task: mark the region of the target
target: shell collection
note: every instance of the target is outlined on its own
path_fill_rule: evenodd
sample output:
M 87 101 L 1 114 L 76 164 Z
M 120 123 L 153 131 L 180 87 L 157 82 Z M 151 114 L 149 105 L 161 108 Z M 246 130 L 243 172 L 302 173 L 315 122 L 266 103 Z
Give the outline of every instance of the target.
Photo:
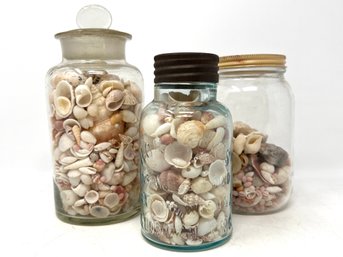
M 276 211 L 282 207 L 287 201 L 290 194 L 291 186 L 291 161 L 287 152 L 282 148 L 266 141 L 268 136 L 252 128 L 248 125 L 242 122 L 234 122 L 234 135 L 232 161 L 233 165 L 232 169 L 233 175 L 233 211 L 240 213 L 264 213 Z
M 61 69 L 51 74 L 50 89 L 49 95 L 54 163 L 54 176 L 56 204 L 57 212 L 62 215 L 82 219 L 101 219 L 137 213 L 139 206 L 139 192 L 140 185 L 138 173 L 139 157 L 138 151 L 139 147 L 139 119 L 141 110 L 142 94 L 141 89 L 132 81 L 127 81 L 105 71 L 82 71 L 78 69 Z
M 214 242 L 229 236 L 232 230 L 231 221 L 231 207 L 230 148 L 231 136 L 228 128 L 229 119 L 216 112 L 199 110 L 195 107 L 187 108 L 181 111 L 176 107 L 160 104 L 155 112 L 143 112 L 140 128 L 141 144 L 141 153 L 142 207 L 141 222 L 144 235 L 148 238 L 161 244 L 180 246 L 196 246 Z

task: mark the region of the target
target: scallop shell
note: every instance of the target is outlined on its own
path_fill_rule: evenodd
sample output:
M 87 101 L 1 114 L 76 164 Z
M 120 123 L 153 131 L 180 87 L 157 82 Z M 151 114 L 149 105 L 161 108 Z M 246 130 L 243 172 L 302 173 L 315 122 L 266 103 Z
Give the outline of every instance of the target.
M 181 144 L 189 147 L 194 148 L 198 145 L 204 134 L 205 128 L 204 124 L 202 122 L 195 120 L 191 120 L 183 123 L 178 127 L 176 137 L 177 141 Z
M 225 129 L 222 127 L 218 127 L 216 130 L 216 132 L 213 138 L 210 142 L 207 147 L 207 150 L 211 150 L 213 148 L 218 144 L 223 141 L 225 134 Z
M 198 211 L 200 216 L 206 219 L 211 219 L 215 216 L 214 215 L 217 208 L 216 203 L 214 201 L 210 200 L 206 200 L 203 204 L 199 205 Z
M 225 117 L 221 115 L 217 116 L 209 121 L 205 126 L 207 130 L 213 129 L 221 127 L 226 127 L 228 122 L 228 118 Z
M 122 105 L 124 101 L 124 95 L 125 95 L 123 91 L 119 90 L 113 90 L 107 95 L 105 104 L 107 109 L 110 111 L 115 111 L 119 109 Z
M 97 202 L 99 198 L 99 194 L 98 192 L 94 190 L 91 190 L 87 192 L 84 197 L 85 201 L 90 204 L 93 204 Z
M 205 193 L 210 191 L 212 188 L 213 187 L 211 183 L 207 178 L 199 177 L 195 179 L 194 179 L 192 183 L 191 188 L 194 193 L 199 194 Z
M 192 150 L 191 148 L 181 144 L 177 142 L 174 142 L 166 146 L 164 154 L 165 161 L 170 164 L 177 168 L 181 168 L 182 169 L 188 167 L 192 158 Z
M 107 208 L 103 206 L 95 205 L 91 207 L 90 208 L 89 210 L 91 215 L 97 218 L 107 218 L 105 217 L 109 216 L 110 212 L 108 208 Z
M 163 171 L 159 176 L 158 179 L 160 186 L 164 191 L 171 192 L 178 192 L 178 190 L 184 179 L 179 172 L 172 170 L 165 170 L 167 171 Z
M 93 97 L 89 87 L 86 85 L 80 85 L 75 88 L 75 92 L 76 104 L 81 107 L 86 107 L 90 105 Z
M 164 153 L 159 149 L 153 149 L 147 153 L 147 157 L 145 159 L 147 166 L 151 169 L 157 172 L 161 172 L 168 169 L 171 165 L 167 162 L 166 161 L 164 157 Z
M 169 209 L 168 209 L 165 201 L 161 196 L 157 194 L 153 194 L 148 197 L 147 204 L 148 208 L 153 219 L 160 222 L 165 222 L 168 218 L 169 213 Z
M 216 186 L 221 185 L 226 177 L 227 173 L 227 168 L 226 170 L 225 162 L 222 160 L 217 160 L 211 164 L 209 168 L 209 173 L 208 177 L 211 183 Z

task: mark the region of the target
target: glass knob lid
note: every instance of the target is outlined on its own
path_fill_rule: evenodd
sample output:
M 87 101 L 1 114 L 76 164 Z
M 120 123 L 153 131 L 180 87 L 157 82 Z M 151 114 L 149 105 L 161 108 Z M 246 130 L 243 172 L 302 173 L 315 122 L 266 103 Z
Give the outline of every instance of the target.
M 80 9 L 77 15 L 76 20 L 77 24 L 81 29 L 90 28 L 100 28 L 107 29 L 111 26 L 112 20 L 111 14 L 105 7 L 98 5 L 87 5 Z

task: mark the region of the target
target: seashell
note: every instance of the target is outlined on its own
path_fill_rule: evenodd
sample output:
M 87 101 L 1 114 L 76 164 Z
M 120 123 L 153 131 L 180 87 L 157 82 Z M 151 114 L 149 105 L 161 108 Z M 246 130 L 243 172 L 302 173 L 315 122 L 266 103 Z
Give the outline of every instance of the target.
M 119 90 L 113 90 L 107 94 L 105 105 L 106 107 L 109 111 L 115 111 L 119 109 L 122 105 L 124 101 L 124 95 L 125 95 L 123 91 Z
M 169 134 L 165 134 L 161 136 L 160 139 L 160 143 L 164 145 L 166 145 L 171 144 L 174 140 L 174 138 Z
M 284 166 L 280 168 L 275 172 L 275 183 L 276 185 L 280 185 L 284 183 L 289 179 L 291 171 L 291 167 L 289 166 Z
M 217 197 L 213 194 L 209 192 L 207 192 L 199 195 L 205 200 L 212 200 L 216 198 Z
M 87 192 L 84 197 L 85 201 L 90 204 L 93 204 L 97 202 L 99 198 L 99 194 L 98 192 L 94 190 L 91 190 Z
M 155 132 L 150 135 L 153 137 L 160 137 L 160 136 L 170 132 L 171 124 L 172 123 L 165 123 L 161 125 L 155 130 Z
M 282 192 L 282 188 L 281 188 L 277 186 L 270 186 L 272 187 L 267 187 L 266 189 L 269 193 L 274 194 Z
M 287 164 L 288 162 L 288 154 L 285 150 L 280 147 L 273 144 L 262 144 L 259 150 L 259 152 L 262 156 L 265 161 L 272 165 L 279 167 L 281 167 Z
M 71 206 L 79 199 L 76 193 L 75 193 L 71 190 L 64 190 L 60 192 L 60 197 L 63 204 L 63 205 L 67 206 Z
M 128 90 L 126 88 L 124 91 L 124 105 L 130 105 L 128 106 L 136 105 L 138 102 L 134 95 Z
M 174 224 L 175 228 L 175 232 L 178 234 L 180 234 L 182 230 L 183 226 L 181 219 L 179 216 L 175 216 Z
M 195 179 L 194 179 L 192 183 L 191 188 L 194 193 L 199 194 L 205 193 L 211 190 L 212 189 L 212 185 L 210 181 L 207 178 L 199 177 Z
M 198 204 L 202 204 L 206 201 L 198 195 L 193 193 L 188 193 L 190 194 L 186 194 L 182 197 L 182 201 L 187 204 L 185 205 L 191 206 L 189 207 L 200 205 Z
M 82 167 L 86 167 L 94 165 L 93 164 L 89 158 L 88 156 L 87 158 L 77 161 L 64 167 L 64 170 L 69 170 L 78 169 Z
M 203 137 L 199 142 L 199 147 L 203 148 L 207 148 L 207 147 L 214 137 L 216 133 L 215 131 L 211 130 L 205 130 Z
M 216 219 L 212 218 L 210 219 L 200 218 L 198 228 L 198 236 L 203 236 L 209 233 L 215 229 L 216 229 L 217 225 L 217 223 Z
M 181 173 L 183 177 L 188 178 L 195 178 L 199 176 L 202 170 L 202 168 L 200 167 L 188 166 L 188 167 L 182 170 Z
M 97 170 L 95 168 L 91 167 L 83 167 L 79 168 L 79 171 L 83 174 L 88 175 L 92 175 L 96 174 Z
M 59 164 L 66 165 L 76 162 L 74 161 L 77 161 L 77 158 L 72 156 L 65 156 L 67 157 L 60 158 L 59 162 L 61 163 Z
M 200 92 L 196 90 L 191 90 L 189 94 L 187 95 L 181 92 L 175 92 L 173 91 L 168 93 L 168 97 L 171 101 L 180 102 L 195 102 L 199 99 L 200 95 Z
M 88 106 L 87 109 L 87 113 L 92 117 L 97 117 L 98 113 L 98 105 L 96 104 L 92 104 Z
M 242 166 L 242 162 L 240 158 L 236 152 L 233 152 L 232 155 L 232 170 L 233 174 L 236 174 L 241 170 Z
M 191 226 L 192 226 L 198 223 L 199 219 L 199 215 L 197 211 L 194 210 L 190 212 L 185 214 L 183 218 L 182 219 L 183 224 L 188 227 Z
M 73 188 L 72 187 L 73 192 L 77 194 L 77 195 L 81 197 L 85 196 L 85 195 L 89 189 L 89 186 L 85 185 L 81 183 L 80 184 Z
M 64 152 L 70 149 L 75 143 L 71 138 L 70 140 L 70 136 L 69 138 L 65 132 L 60 138 L 59 140 L 58 147 L 61 152 Z
M 154 171 L 159 172 L 161 172 L 168 169 L 171 165 L 165 160 L 163 152 L 159 149 L 153 149 L 147 153 L 147 157 L 145 159 L 147 166 Z
M 187 193 L 189 191 L 191 184 L 191 183 L 189 179 L 187 179 L 183 181 L 180 185 L 177 192 L 179 195 L 183 195 Z
M 172 119 L 171 124 L 170 135 L 174 138 L 176 139 L 177 137 L 177 130 L 180 125 L 181 124 L 185 121 L 184 120 L 183 118 L 177 118 L 173 120 Z
M 173 143 L 166 146 L 164 154 L 165 161 L 177 168 L 181 168 L 182 169 L 187 167 L 190 163 L 190 161 L 192 157 L 192 150 L 191 148 L 181 144 L 177 142 L 173 142 Z
M 153 219 L 160 222 L 164 222 L 168 219 L 169 211 L 168 209 L 165 201 L 161 196 L 157 194 L 153 194 L 148 197 L 147 202 L 148 209 L 150 212 Z
M 216 130 L 216 132 L 213 138 L 210 142 L 207 147 L 207 150 L 211 150 L 213 148 L 218 144 L 223 141 L 225 134 L 225 129 L 222 127 L 218 127 Z
M 67 82 L 67 81 L 63 80 L 57 84 L 56 89 L 54 92 L 54 100 L 55 110 L 57 115 L 62 118 L 65 118 L 71 114 L 74 106 L 74 94 L 72 86 Z
M 93 165 L 94 168 L 99 172 L 103 171 L 106 165 L 104 161 L 100 159 L 96 161 Z
M 96 144 L 97 139 L 95 138 L 97 137 L 93 136 L 93 134 L 88 131 L 82 131 L 81 134 L 81 139 L 86 142 L 92 144 Z
M 137 171 L 131 171 L 126 173 L 125 174 L 123 180 L 121 184 L 123 185 L 121 186 L 126 186 L 130 184 L 130 183 L 134 181 L 134 180 L 137 176 Z
M 86 107 L 90 105 L 92 101 L 92 97 L 93 97 L 89 87 L 86 85 L 80 85 L 75 88 L 75 92 L 76 104 L 81 107 Z
M 256 191 L 255 193 L 255 197 L 252 199 L 248 199 L 236 202 L 236 206 L 237 205 L 244 208 L 249 208 L 257 205 L 262 199 L 262 197 L 263 197 L 261 192 L 260 191 Z
M 247 155 L 243 154 L 242 154 L 238 157 L 240 158 L 242 162 L 242 166 L 245 167 L 249 164 L 249 159 Z
M 118 80 L 105 80 L 100 83 L 99 88 L 101 92 L 104 92 L 105 89 L 110 88 L 113 90 L 114 89 L 124 90 L 124 86 L 122 82 Z
M 111 209 L 118 205 L 120 201 L 120 199 L 117 193 L 110 193 L 106 195 L 104 199 L 104 205 L 109 208 Z
M 86 174 L 82 174 L 80 177 L 81 182 L 86 185 L 91 185 L 93 182 L 91 176 Z
M 110 146 L 111 148 L 111 143 L 107 142 L 103 142 L 101 143 L 100 143 L 94 146 L 94 151 L 100 152 L 101 151 L 108 149 Z
M 244 153 L 247 154 L 255 154 L 260 151 L 262 140 L 262 135 L 251 133 L 253 134 L 249 134 L 246 138 L 246 142 L 244 148 Z
M 165 170 L 167 171 L 163 171 L 159 176 L 158 179 L 160 187 L 165 191 L 170 192 L 178 192 L 178 190 L 184 179 L 179 172 L 172 170 Z
M 210 164 L 214 161 L 215 161 L 215 157 L 211 154 L 202 152 L 198 154 L 197 153 L 195 157 L 194 156 L 194 160 L 197 164 L 202 166 Z
M 80 149 L 76 151 L 75 152 L 74 148 L 71 148 L 70 151 L 72 155 L 79 159 L 81 159 L 85 158 L 91 154 L 92 150 L 91 148 L 91 150 L 85 149 Z
M 116 112 L 111 116 L 112 117 L 105 120 L 98 122 L 97 121 L 91 129 L 90 127 L 90 131 L 94 136 L 97 140 L 98 143 L 108 141 L 118 136 L 123 133 L 125 125 L 123 121 L 122 120 L 121 114 L 117 112 Z
M 217 229 L 220 235 L 223 235 L 227 229 L 227 219 L 225 214 L 222 210 L 218 215 L 217 220 Z
M 225 164 L 226 163 L 222 160 L 217 160 L 211 164 L 209 168 L 209 172 L 208 176 L 209 180 L 212 184 L 216 186 L 221 185 L 226 177 L 227 171 Z
M 203 124 L 206 124 L 215 117 L 214 116 L 212 113 L 208 112 L 206 112 L 206 111 L 202 113 L 200 120 Z
M 130 137 L 132 138 L 137 135 L 138 131 L 137 127 L 129 127 L 125 133 L 124 133 L 125 135 Z
M 260 164 L 260 168 L 262 172 L 262 170 L 269 173 L 274 173 L 275 171 L 275 167 L 272 165 L 266 162 L 264 162 Z
M 156 114 L 149 114 L 145 116 L 144 116 L 141 122 L 141 128 L 143 129 L 143 133 L 149 136 L 151 136 L 161 124 L 160 121 L 159 116 Z
M 67 175 L 69 179 L 69 181 L 71 185 L 72 186 L 76 187 L 80 182 L 81 173 L 77 170 L 72 170 L 70 171 L 69 171 Z
M 103 206 L 96 205 L 91 207 L 90 207 L 89 211 L 91 215 L 97 218 L 106 218 L 110 213 L 109 209 Z
M 80 124 L 77 120 L 73 119 L 67 119 L 63 121 L 63 127 L 67 135 L 71 137 L 73 139 L 74 139 L 73 132 L 73 130 L 72 132 L 73 127 L 77 126 L 77 127 L 81 128 Z
M 93 119 L 88 116 L 88 117 L 81 120 L 79 120 L 81 127 L 85 129 L 90 129 L 88 128 L 93 127 L 94 124 Z
M 135 114 L 132 112 L 128 110 L 121 110 L 120 113 L 124 122 L 130 123 L 134 123 L 138 121 L 138 120 Z
M 80 215 L 87 216 L 85 215 L 89 215 L 89 209 L 88 205 L 85 205 L 78 207 L 74 205 L 72 207 L 75 212 Z
M 211 148 L 213 149 L 209 152 L 217 159 L 225 160 L 227 156 L 227 153 L 225 145 L 222 143 L 217 144 L 214 148 Z
M 128 86 L 127 89 L 130 90 L 130 91 L 138 102 L 141 103 L 142 101 L 142 91 L 134 82 L 130 81 Z
M 134 159 L 136 155 L 136 151 L 133 150 L 132 144 L 128 144 L 125 148 L 123 153 L 125 160 L 132 160 Z
M 87 203 L 84 198 L 83 199 L 77 200 L 73 205 L 73 206 L 78 207 L 80 207 L 86 204 Z
M 183 123 L 178 127 L 176 137 L 177 141 L 181 144 L 189 147 L 194 148 L 198 145 L 204 134 L 205 128 L 204 124 L 202 122 L 195 120 L 191 120 Z
M 205 127 L 207 130 L 214 129 L 221 127 L 226 127 L 228 122 L 228 118 L 221 115 L 218 115 L 212 119 L 207 123 L 206 123 Z
M 82 78 L 80 74 L 73 70 L 70 70 L 68 71 L 63 74 L 63 78 L 67 80 L 71 85 L 75 87 L 76 86 L 80 83 L 81 80 L 82 82 Z
M 120 147 L 117 154 L 115 162 L 115 167 L 118 168 L 122 166 L 124 159 L 124 144 L 125 143 L 121 142 Z
M 192 239 L 188 238 L 186 241 L 186 244 L 190 246 L 197 246 L 202 244 L 203 242 L 203 240 L 201 239 Z
M 104 178 L 104 181 L 102 182 L 108 183 L 108 181 L 110 181 L 112 177 L 114 172 L 115 172 L 115 167 L 114 163 L 110 162 L 112 163 L 110 163 L 104 167 L 103 172 L 102 170 L 101 174 Z
M 104 152 L 100 152 L 99 155 L 101 159 L 102 160 L 106 163 L 108 163 L 112 161 L 113 160 L 113 156 L 107 151 L 102 151 Z
M 248 125 L 240 121 L 236 121 L 235 123 L 234 121 L 234 129 L 233 133 L 235 138 L 240 134 L 247 135 L 252 133 L 258 131 L 252 128 Z
M 125 161 L 123 167 L 124 171 L 127 172 L 131 171 L 132 170 L 138 169 L 138 166 L 132 161 Z
M 246 136 L 242 134 L 240 134 L 234 139 L 233 146 L 233 151 L 239 155 L 242 154 L 243 151 L 245 147 L 246 141 Z
M 72 132 L 74 137 L 77 144 L 78 145 L 80 145 L 81 139 L 80 135 L 81 131 L 80 127 L 76 125 L 75 124 L 72 128 Z
M 204 203 L 204 204 L 199 205 L 198 211 L 200 216 L 206 219 L 212 219 L 214 216 L 215 210 L 216 212 L 217 207 L 214 201 L 210 200 L 206 200 Z
M 88 112 L 84 109 L 80 107 L 77 104 L 73 109 L 73 115 L 74 115 L 76 119 L 80 120 L 86 118 L 88 114 Z
M 181 199 L 177 194 L 172 194 L 172 198 L 174 201 L 182 206 L 188 206 L 188 204 Z

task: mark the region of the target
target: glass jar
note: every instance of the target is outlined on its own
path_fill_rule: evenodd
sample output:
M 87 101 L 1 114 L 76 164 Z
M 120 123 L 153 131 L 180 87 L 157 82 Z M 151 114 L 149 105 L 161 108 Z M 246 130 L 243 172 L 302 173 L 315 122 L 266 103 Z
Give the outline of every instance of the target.
M 219 69 L 220 79 L 218 89 L 218 97 L 231 111 L 234 123 L 234 130 L 233 135 L 234 139 L 233 148 L 233 212 L 243 214 L 263 214 L 277 211 L 285 207 L 290 198 L 292 190 L 293 158 L 293 108 L 294 103 L 292 91 L 284 77 L 286 57 L 282 55 L 262 54 L 246 55 L 229 56 L 220 58 Z
M 125 42 L 131 38 L 131 34 L 103 28 L 83 28 L 56 34 L 56 38 L 60 40 L 63 58 L 62 62 L 48 71 L 46 79 L 47 87 L 54 168 L 54 188 L 56 212 L 58 218 L 67 223 L 90 225 L 113 223 L 125 220 L 139 212 L 139 199 L 140 183 L 138 174 L 139 158 L 139 135 L 138 130 L 142 99 L 143 79 L 138 69 L 125 60 Z
M 231 167 L 230 152 L 232 133 L 232 125 L 231 116 L 228 110 L 216 100 L 216 84 L 218 80 L 218 56 L 212 54 L 198 53 L 169 53 L 155 56 L 155 77 L 154 100 L 144 108 L 141 119 L 140 132 L 141 157 L 142 205 L 141 219 L 142 233 L 145 239 L 154 245 L 162 248 L 185 251 L 202 250 L 212 248 L 222 244 L 230 238 L 232 232 L 231 215 L 231 178 L 230 173 Z

